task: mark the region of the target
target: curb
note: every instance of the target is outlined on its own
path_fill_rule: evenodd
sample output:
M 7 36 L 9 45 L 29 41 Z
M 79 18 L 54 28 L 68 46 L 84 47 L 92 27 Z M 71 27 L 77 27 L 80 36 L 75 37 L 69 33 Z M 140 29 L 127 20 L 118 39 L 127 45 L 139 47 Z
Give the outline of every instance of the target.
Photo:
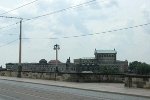
M 30 82 L 21 81 L 17 80 L 7 79 L 0 79 L 3 80 L 11 81 L 20 82 L 28 83 L 37 84 L 51 86 L 59 87 L 66 88 L 70 88 L 74 89 L 85 90 L 98 92 L 109 93 L 122 95 L 133 96 L 142 97 L 146 98 L 150 98 L 150 96 L 146 96 L 133 94 L 124 93 L 114 92 L 107 91 L 99 90 L 86 89 L 74 87 L 65 86 L 57 85 L 48 84 L 40 83 L 34 82 L 36 83 Z

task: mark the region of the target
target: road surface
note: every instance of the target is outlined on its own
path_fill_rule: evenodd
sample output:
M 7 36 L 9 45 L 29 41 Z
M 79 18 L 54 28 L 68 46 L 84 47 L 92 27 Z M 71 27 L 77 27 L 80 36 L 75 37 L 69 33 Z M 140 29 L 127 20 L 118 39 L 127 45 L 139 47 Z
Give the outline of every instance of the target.
M 92 91 L 76 89 L 61 87 L 53 86 L 38 84 L 29 83 L 21 82 L 12 81 L 4 80 L 0 80 L 0 100 L 150 100 L 150 98 L 139 97 L 126 95 L 115 94 L 107 93 Z

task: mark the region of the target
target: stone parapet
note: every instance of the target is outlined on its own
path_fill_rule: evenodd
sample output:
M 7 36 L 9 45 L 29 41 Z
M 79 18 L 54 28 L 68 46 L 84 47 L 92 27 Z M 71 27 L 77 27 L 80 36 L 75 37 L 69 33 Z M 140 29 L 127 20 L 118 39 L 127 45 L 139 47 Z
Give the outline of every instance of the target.
M 143 85 L 143 88 L 148 89 L 150 89 L 150 85 Z
M 140 88 L 145 88 L 150 89 L 150 76 L 146 76 L 142 75 L 144 76 L 140 75 L 142 76 L 136 75 L 129 75 L 125 76 L 125 87 L 129 87 Z
M 19 72 L 11 72 L 11 76 L 13 77 L 17 77 L 18 73 Z
M 48 72 L 29 72 L 31 71 L 27 72 L 28 71 L 24 72 L 26 71 L 22 72 L 21 73 L 21 77 L 24 78 L 42 79 L 53 80 L 55 80 L 55 73 L 56 75 L 56 80 L 61 81 L 77 82 L 102 82 L 117 83 L 123 83 L 124 81 L 124 76 L 122 75 L 102 75 L 98 73 L 56 73 L 50 72 L 52 73 Z M 17 77 L 18 73 L 19 72 L 7 71 L 0 71 L 0 75 L 3 76 Z

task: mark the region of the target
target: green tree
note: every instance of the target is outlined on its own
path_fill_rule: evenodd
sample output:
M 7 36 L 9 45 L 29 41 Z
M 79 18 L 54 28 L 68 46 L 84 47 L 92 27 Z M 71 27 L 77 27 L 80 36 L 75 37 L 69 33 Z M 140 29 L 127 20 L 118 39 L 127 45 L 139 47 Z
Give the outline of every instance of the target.
M 140 64 L 141 64 L 141 62 L 135 61 L 130 63 L 129 64 L 128 70 L 129 69 L 132 73 L 136 67 Z
M 129 64 L 129 70 L 134 73 L 137 74 L 142 75 L 146 75 L 150 74 L 150 65 L 146 64 L 147 63 L 143 63 L 136 61 L 132 62 Z
M 107 69 L 106 66 L 102 66 L 100 70 L 100 73 L 107 73 Z

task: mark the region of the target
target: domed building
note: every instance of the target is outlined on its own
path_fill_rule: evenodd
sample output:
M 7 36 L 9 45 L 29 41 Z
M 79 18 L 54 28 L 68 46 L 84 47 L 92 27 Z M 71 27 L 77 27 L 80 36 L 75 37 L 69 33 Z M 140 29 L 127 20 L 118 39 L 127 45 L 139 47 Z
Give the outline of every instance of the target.
M 38 62 L 41 64 L 47 64 L 47 61 L 44 59 L 42 59 Z

